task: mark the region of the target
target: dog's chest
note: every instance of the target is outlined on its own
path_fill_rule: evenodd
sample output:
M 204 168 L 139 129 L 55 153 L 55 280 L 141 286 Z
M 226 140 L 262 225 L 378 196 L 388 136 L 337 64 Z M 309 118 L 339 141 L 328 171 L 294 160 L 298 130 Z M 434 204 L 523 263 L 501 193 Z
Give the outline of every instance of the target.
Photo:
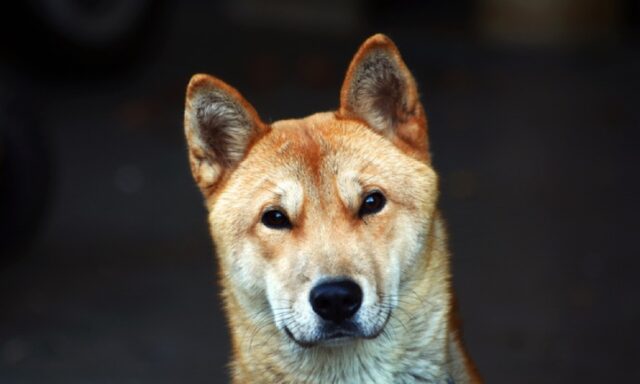
M 429 356 L 435 360 L 429 360 L 427 351 L 396 350 L 383 353 L 355 353 L 348 355 L 343 355 L 338 359 L 317 359 L 314 367 L 305 367 L 295 371 L 305 374 L 307 381 L 311 377 L 306 374 L 313 372 L 315 377 L 309 382 L 318 383 L 392 383 L 415 384 L 421 383 L 442 384 L 455 384 L 447 371 L 444 359 L 439 356 Z

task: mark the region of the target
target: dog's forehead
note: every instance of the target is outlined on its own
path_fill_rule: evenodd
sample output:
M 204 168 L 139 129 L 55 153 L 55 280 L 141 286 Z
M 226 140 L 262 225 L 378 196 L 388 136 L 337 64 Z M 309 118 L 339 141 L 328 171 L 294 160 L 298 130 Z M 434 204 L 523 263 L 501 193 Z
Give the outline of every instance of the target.
M 254 174 L 262 169 L 262 176 L 302 179 L 316 185 L 325 185 L 341 179 L 350 179 L 356 182 L 363 180 L 356 180 L 358 175 L 362 178 L 379 176 L 398 179 L 404 176 L 415 178 L 416 173 L 423 173 L 425 164 L 415 160 L 405 153 L 390 141 L 359 121 L 339 118 L 332 111 L 316 114 L 300 119 L 283 120 L 272 123 L 270 131 L 258 141 L 248 155 L 242 167 Z
M 337 180 L 344 179 L 346 175 L 356 174 L 363 168 L 363 164 L 367 161 L 365 157 L 356 155 L 344 145 L 347 136 L 352 137 L 353 132 L 345 135 L 348 130 L 347 126 L 351 123 L 336 119 L 333 113 L 320 113 L 301 119 L 281 120 L 272 124 L 270 133 L 260 141 L 251 155 L 257 157 L 253 160 L 270 166 L 263 175 L 276 185 L 287 185 L 300 184 L 308 193 L 324 195 L 331 192 Z M 282 190 L 287 188 L 277 188 Z
M 388 140 L 358 121 L 338 118 L 331 111 L 293 120 L 283 120 L 272 123 L 270 131 L 256 142 L 238 169 L 234 171 L 224 194 L 231 201 L 261 195 L 267 196 L 276 195 L 278 199 L 295 197 L 293 206 L 299 206 L 299 200 L 332 201 L 338 196 L 348 208 L 358 206 L 364 190 L 378 189 L 391 194 L 398 199 L 414 201 L 413 196 L 435 189 L 435 175 L 428 165 L 410 157 Z
M 298 156 L 302 155 L 307 158 L 322 154 L 317 152 L 326 152 L 328 148 L 329 143 L 338 129 L 343 123 L 336 119 L 333 113 L 319 113 L 304 118 L 283 120 L 277 121 L 271 124 L 271 133 L 266 137 L 266 141 L 271 148 L 277 151 L 278 155 L 285 156 L 295 153 Z
M 336 116 L 334 112 L 320 112 L 307 116 L 303 118 L 293 119 L 287 119 L 276 121 L 271 124 L 271 128 L 275 130 L 285 129 L 290 128 L 310 127 L 315 127 L 334 124 L 337 124 L 339 120 Z
M 271 156 L 286 160 L 288 164 L 302 164 L 320 171 L 336 173 L 344 168 L 352 167 L 364 162 L 376 152 L 375 142 L 381 142 L 379 135 L 372 132 L 362 124 L 356 121 L 339 119 L 331 112 L 315 114 L 301 119 L 280 120 L 272 124 L 272 130 L 262 141 L 262 154 Z

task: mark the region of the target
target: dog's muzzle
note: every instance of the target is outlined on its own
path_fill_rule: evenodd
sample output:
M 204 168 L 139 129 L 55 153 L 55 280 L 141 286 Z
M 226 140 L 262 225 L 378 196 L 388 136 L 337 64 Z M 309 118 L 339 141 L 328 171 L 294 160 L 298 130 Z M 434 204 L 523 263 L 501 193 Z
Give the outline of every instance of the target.
M 318 317 L 318 321 L 313 331 L 301 332 L 294 319 L 284 327 L 285 333 L 297 344 L 304 347 L 311 347 L 317 344 L 322 344 L 326 346 L 337 345 L 342 345 L 354 339 L 373 339 L 380 335 L 390 316 L 390 312 L 378 314 L 386 318 L 380 322 L 376 321 L 379 325 L 371 327 L 366 325 L 368 320 L 362 318 L 361 309 L 363 302 L 363 290 L 357 283 L 350 279 L 340 278 L 341 279 L 324 280 L 316 284 L 310 291 L 308 301 L 311 308 Z M 297 331 L 298 335 L 293 334 Z

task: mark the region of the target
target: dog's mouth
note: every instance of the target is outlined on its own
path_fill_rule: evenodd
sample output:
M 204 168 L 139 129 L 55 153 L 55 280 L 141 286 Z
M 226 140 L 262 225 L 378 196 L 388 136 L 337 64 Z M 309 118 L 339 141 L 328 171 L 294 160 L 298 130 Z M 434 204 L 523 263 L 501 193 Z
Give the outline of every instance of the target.
M 364 339 L 368 340 L 375 339 L 383 333 L 385 327 L 391 316 L 391 312 L 389 312 L 380 326 L 375 328 L 372 332 L 364 332 L 361 326 L 352 321 L 346 321 L 338 325 L 334 324 L 324 324 L 319 327 L 313 338 L 305 339 L 296 338 L 289 328 L 285 325 L 284 332 L 289 338 L 298 345 L 304 348 L 309 348 L 320 345 L 328 347 L 346 345 L 358 339 Z
M 358 338 L 369 338 L 358 329 L 349 329 L 341 327 L 336 327 L 330 331 L 324 330 L 320 331 L 317 336 L 310 340 L 303 340 L 295 337 L 288 327 L 285 327 L 284 330 L 288 337 L 298 345 L 305 348 L 310 348 L 319 345 L 333 346 L 346 344 Z

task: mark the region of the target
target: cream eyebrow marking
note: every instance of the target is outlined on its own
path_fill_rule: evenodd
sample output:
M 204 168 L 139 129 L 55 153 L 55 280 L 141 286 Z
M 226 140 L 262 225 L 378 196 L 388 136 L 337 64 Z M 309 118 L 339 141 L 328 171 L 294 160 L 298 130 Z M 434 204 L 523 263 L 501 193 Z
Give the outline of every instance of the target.
M 358 173 L 353 171 L 348 171 L 338 175 L 336 179 L 339 196 L 343 203 L 349 210 L 354 211 L 359 207 L 361 194 L 363 190 Z
M 299 183 L 290 180 L 286 180 L 279 183 L 278 186 L 284 193 L 281 198 L 282 206 L 288 211 L 291 216 L 297 216 L 301 210 L 304 197 L 304 193 L 303 189 Z
M 292 180 L 288 180 L 274 181 L 270 178 L 264 180 L 263 184 L 271 197 L 272 203 L 278 205 L 285 210 L 287 214 L 292 219 L 298 215 L 301 210 L 304 199 L 304 191 L 302 187 L 299 183 Z
M 291 144 L 291 142 L 289 141 L 287 141 L 278 148 L 276 152 L 278 155 L 282 155 L 283 154 L 290 148 Z

